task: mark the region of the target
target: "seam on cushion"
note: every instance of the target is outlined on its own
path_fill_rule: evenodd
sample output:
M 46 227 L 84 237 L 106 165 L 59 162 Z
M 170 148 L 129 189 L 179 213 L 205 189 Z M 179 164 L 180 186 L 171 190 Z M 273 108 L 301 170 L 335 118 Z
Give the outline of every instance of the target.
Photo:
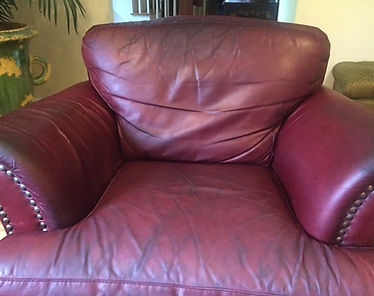
M 113 94 L 98 77 L 95 71 L 103 72 L 106 74 L 110 75 L 123 80 L 123 78 L 118 76 L 113 73 L 103 69 L 97 67 L 87 63 L 87 68 L 91 71 L 90 74 L 95 74 L 96 79 L 101 83 L 101 86 L 104 86 L 106 90 L 105 94 L 112 96 L 119 99 L 123 99 L 133 103 L 136 103 L 153 107 L 157 107 L 166 109 L 170 109 L 178 111 L 185 111 L 198 113 L 211 114 L 215 114 L 233 112 L 243 111 L 262 108 L 267 107 L 272 107 L 277 105 L 286 104 L 290 104 L 295 101 L 300 100 L 300 97 L 289 99 L 284 101 L 274 102 L 266 104 L 261 105 L 251 106 L 240 108 L 235 108 L 229 109 L 208 111 L 204 110 L 184 108 L 165 105 L 159 104 L 155 104 L 132 99 Z M 109 105 L 114 112 L 116 112 L 114 107 L 106 99 L 102 97 L 105 102 Z M 278 82 L 279 80 L 275 81 L 270 81 L 260 82 L 261 84 Z M 292 84 L 297 83 L 292 81 L 283 81 Z M 100 92 L 97 89 L 95 84 L 94 87 L 98 93 L 103 93 L 102 91 Z M 249 82 L 248 85 L 253 84 Z
M 271 107 L 279 105 L 290 104 L 296 101 L 300 100 L 300 97 L 295 98 L 277 102 L 272 102 L 267 104 L 257 105 L 239 108 L 235 108 L 218 110 L 208 110 L 210 111 L 204 110 L 194 109 L 178 107 L 170 106 L 161 104 L 157 104 L 148 102 L 143 102 L 141 101 L 119 96 L 108 92 L 107 94 L 117 98 L 126 100 L 132 103 L 137 103 L 137 104 L 160 108 L 165 109 L 169 109 L 177 111 L 198 113 L 209 114 L 217 114 L 234 112 L 238 112 L 262 108 L 267 107 Z M 105 72 L 110 75 L 114 74 L 107 72 L 104 70 L 99 70 Z M 263 82 L 266 83 L 268 82 Z
M 25 278 L 21 278 L 17 279 L 13 278 L 8 278 L 0 277 L 0 282 L 6 282 L 25 283 L 27 284 L 31 282 L 38 283 L 79 283 L 96 284 L 94 283 L 106 284 L 142 286 L 165 288 L 173 289 L 188 290 L 200 291 L 209 292 L 215 292 L 229 294 L 239 295 L 270 296 L 286 296 L 286 294 L 275 293 L 267 292 L 261 292 L 238 290 L 229 289 L 224 288 L 202 287 L 197 287 L 185 285 L 171 284 L 145 282 L 141 282 L 141 283 L 123 280 L 111 280 L 99 279 L 95 280 L 75 279 L 61 279 L 47 278 L 43 279 Z
M 118 168 L 116 172 L 107 186 L 99 199 L 94 207 L 87 215 L 87 216 L 77 223 L 76 225 L 79 224 L 83 223 L 83 221 L 90 219 L 93 214 L 101 205 L 101 203 L 104 197 L 111 186 L 112 184 L 115 180 L 118 174 L 122 169 L 126 162 L 127 161 L 123 161 L 122 165 Z M 0 280 L 2 279 L 0 276 Z

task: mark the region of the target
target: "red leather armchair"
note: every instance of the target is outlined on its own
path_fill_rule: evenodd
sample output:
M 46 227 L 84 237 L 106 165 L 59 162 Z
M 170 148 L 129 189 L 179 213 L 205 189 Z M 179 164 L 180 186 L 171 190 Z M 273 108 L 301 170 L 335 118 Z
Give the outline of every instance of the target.
M 82 54 L 91 79 L 0 118 L 0 200 L 2 221 L 9 235 L 0 242 L 0 295 L 164 295 L 195 296 L 268 295 L 297 296 L 306 295 L 345 296 L 372 295 L 374 290 L 374 113 L 339 94 L 322 86 L 330 45 L 324 33 L 312 27 L 251 19 L 216 17 L 179 17 L 149 22 L 94 26 L 84 37 Z

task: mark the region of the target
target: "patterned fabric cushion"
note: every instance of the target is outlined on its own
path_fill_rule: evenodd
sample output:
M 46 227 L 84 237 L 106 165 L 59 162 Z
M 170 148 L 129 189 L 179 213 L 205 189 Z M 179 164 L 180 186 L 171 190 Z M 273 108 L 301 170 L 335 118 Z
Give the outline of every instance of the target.
M 357 99 L 356 101 L 367 107 L 372 110 L 374 110 L 374 99 Z
M 335 79 L 334 85 L 333 89 L 337 91 L 352 99 L 374 99 L 374 62 L 364 61 L 359 62 L 341 62 L 335 65 L 332 70 L 332 73 Z

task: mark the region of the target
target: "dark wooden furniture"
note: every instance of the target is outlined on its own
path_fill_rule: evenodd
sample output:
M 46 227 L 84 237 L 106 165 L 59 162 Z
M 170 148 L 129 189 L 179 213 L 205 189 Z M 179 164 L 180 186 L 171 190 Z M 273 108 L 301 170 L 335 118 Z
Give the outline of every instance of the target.
M 272 20 L 277 20 L 278 16 L 279 2 L 278 0 L 271 0 L 267 1 L 263 0 L 243 0 L 245 1 L 237 0 L 225 0 L 223 3 L 223 7 L 224 15 L 255 18 L 265 19 Z
M 180 0 L 179 3 L 178 15 L 193 15 L 193 0 Z

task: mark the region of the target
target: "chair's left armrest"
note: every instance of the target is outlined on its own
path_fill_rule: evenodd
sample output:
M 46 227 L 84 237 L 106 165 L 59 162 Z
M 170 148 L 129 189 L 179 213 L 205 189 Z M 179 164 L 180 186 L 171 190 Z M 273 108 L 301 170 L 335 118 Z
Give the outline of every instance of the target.
M 45 231 L 67 227 L 76 223 L 82 219 L 92 210 L 123 162 L 119 144 L 115 116 L 113 112 L 95 91 L 89 82 L 83 82 L 50 97 L 27 106 L 0 118 L 0 215 L 3 223 L 8 233 L 26 231 L 41 230 Z
M 295 214 L 300 224 L 309 235 L 325 243 L 352 246 L 360 246 L 373 247 L 374 243 L 374 112 L 330 89 L 323 88 L 318 92 L 305 100 L 290 116 L 281 128 L 276 144 L 272 166 L 283 185 Z

